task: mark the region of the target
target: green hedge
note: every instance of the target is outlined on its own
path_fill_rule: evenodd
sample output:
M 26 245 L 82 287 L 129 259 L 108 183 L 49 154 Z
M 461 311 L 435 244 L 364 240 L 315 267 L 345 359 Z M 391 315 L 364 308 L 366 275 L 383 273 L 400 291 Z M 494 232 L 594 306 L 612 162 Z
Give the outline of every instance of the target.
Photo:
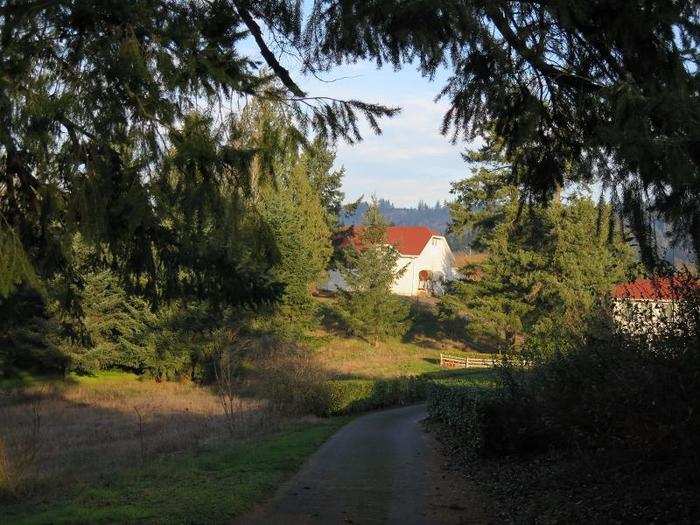
M 326 383 L 327 393 L 327 400 L 323 412 L 317 415 L 333 415 L 350 414 L 370 410 L 410 404 L 426 400 L 428 380 L 418 377 L 400 377 L 391 379 L 373 380 L 358 379 L 346 380 L 333 380 Z
M 435 381 L 430 384 L 427 394 L 427 409 L 429 417 L 434 421 L 446 427 L 452 437 L 469 451 L 484 454 L 505 454 L 530 452 L 547 448 L 552 438 L 542 423 L 542 414 L 538 413 L 536 405 L 524 397 L 516 397 L 511 390 L 503 388 L 488 388 L 478 387 L 467 381 Z
M 454 381 L 435 381 L 430 384 L 427 394 L 427 411 L 430 419 L 445 426 L 456 440 L 463 442 L 471 449 L 480 449 L 482 440 L 478 410 L 478 403 L 484 392 L 483 388 L 475 387 L 470 382 Z

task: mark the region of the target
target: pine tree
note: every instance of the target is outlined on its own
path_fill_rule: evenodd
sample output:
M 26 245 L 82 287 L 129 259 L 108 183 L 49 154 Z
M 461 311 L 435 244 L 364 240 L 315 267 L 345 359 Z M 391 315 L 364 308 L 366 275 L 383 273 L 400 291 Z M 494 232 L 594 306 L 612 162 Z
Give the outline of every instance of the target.
M 300 157 L 285 172 L 275 186 L 268 187 L 261 192 L 259 204 L 260 213 L 265 224 L 269 229 L 276 259 L 272 269 L 273 278 L 284 287 L 279 307 L 284 323 L 305 326 L 313 320 L 316 309 L 316 302 L 311 296 L 311 288 L 320 277 L 325 270 L 332 252 L 327 214 L 311 181 L 307 163 Z
M 61 326 L 62 336 L 57 344 L 58 350 L 67 362 L 67 368 L 84 374 L 112 368 L 143 372 L 153 357 L 153 350 L 148 335 L 157 321 L 148 304 L 144 299 L 128 293 L 123 287 L 118 276 L 108 269 L 95 267 L 96 255 L 84 242 L 80 236 L 76 234 L 72 246 L 73 267 L 80 277 L 74 281 L 68 276 L 62 276 L 50 281 L 50 301 L 46 309 L 52 320 Z
M 306 164 L 306 168 L 309 173 L 310 181 L 315 191 L 319 195 L 322 205 L 326 211 L 328 224 L 331 230 L 337 230 L 341 225 L 340 221 L 345 195 L 341 190 L 343 178 L 345 174 L 345 168 L 333 169 L 336 157 L 335 151 L 331 149 L 324 139 L 318 137 L 303 151 L 301 161 Z
M 238 131 L 217 128 L 209 117 L 195 113 L 187 115 L 181 129 L 172 133 L 172 145 L 149 189 L 153 196 L 154 234 L 151 242 L 157 299 L 165 302 L 179 298 L 191 298 L 210 301 L 214 306 L 257 304 L 277 298 L 279 290 L 271 274 L 272 261 L 269 255 L 269 239 L 264 226 L 252 211 L 253 187 L 265 181 L 255 181 L 250 166 L 259 156 L 254 144 L 242 143 Z
M 376 344 L 382 337 L 405 334 L 409 315 L 409 305 L 391 292 L 395 280 L 405 272 L 405 268 L 398 268 L 399 253 L 386 240 L 387 223 L 379 210 L 379 202 L 374 198 L 365 215 L 359 237 L 359 245 L 357 249 L 353 246 L 349 248 L 345 264 L 339 269 L 348 289 L 341 290 L 338 306 L 340 315 L 352 333 L 366 338 Z

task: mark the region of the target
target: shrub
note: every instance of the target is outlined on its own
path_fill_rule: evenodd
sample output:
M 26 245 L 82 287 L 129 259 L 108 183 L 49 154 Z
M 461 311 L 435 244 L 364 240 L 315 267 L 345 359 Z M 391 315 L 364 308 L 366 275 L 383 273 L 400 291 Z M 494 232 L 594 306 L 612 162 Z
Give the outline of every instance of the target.
M 511 362 L 500 368 L 501 384 L 492 391 L 477 390 L 463 385 L 433 385 L 429 395 L 429 410 L 432 417 L 446 425 L 471 448 L 481 453 L 525 453 L 553 447 L 624 450 L 641 458 L 670 458 L 698 472 L 700 443 L 700 358 L 698 334 L 699 300 L 697 294 L 691 293 L 676 306 L 682 312 L 658 331 L 658 319 L 648 319 L 655 329 L 648 330 L 638 325 L 637 337 L 616 329 L 614 323 L 592 323 L 587 336 L 579 346 L 540 360 L 530 369 L 519 368 Z
M 536 406 L 523 397 L 514 396 L 509 388 L 487 389 L 476 387 L 471 383 L 458 381 L 444 382 L 432 382 L 428 394 L 428 413 L 430 418 L 448 427 L 451 434 L 457 440 L 471 453 L 479 453 L 485 455 L 497 455 L 532 452 L 549 447 L 550 440 L 536 412 Z
M 482 437 L 480 432 L 481 424 L 477 410 L 479 398 L 482 394 L 481 390 L 467 383 L 457 382 L 434 381 L 429 387 L 427 397 L 427 410 L 430 418 L 448 427 L 451 434 L 470 450 L 480 450 L 482 443 Z
M 258 368 L 260 375 L 260 393 L 282 411 L 295 415 L 310 414 L 324 414 L 329 403 L 329 390 L 327 384 L 327 374 L 312 358 L 308 351 L 290 344 L 282 344 L 271 340 L 268 348 L 263 350 L 261 355 L 255 357 L 258 361 Z
M 334 380 L 327 383 L 328 392 L 327 405 L 319 415 L 338 415 L 355 413 L 370 410 L 410 404 L 425 400 L 428 381 L 419 377 L 401 377 L 392 379 L 370 380 L 361 379 L 347 380 Z

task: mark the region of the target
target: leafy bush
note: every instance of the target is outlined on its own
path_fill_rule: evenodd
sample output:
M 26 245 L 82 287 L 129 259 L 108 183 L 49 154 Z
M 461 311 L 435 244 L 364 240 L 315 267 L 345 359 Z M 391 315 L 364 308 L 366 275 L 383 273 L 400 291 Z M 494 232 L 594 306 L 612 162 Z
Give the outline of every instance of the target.
M 464 442 L 470 450 L 477 450 L 481 448 L 482 440 L 480 430 L 481 422 L 478 416 L 479 396 L 484 394 L 481 390 L 468 383 L 456 381 L 434 381 L 429 387 L 427 397 L 427 410 L 430 418 L 448 427 L 452 435 L 457 439 Z
M 432 382 L 428 394 L 428 413 L 430 418 L 448 427 L 452 436 L 463 444 L 469 452 L 490 455 L 531 452 L 544 449 L 549 445 L 548 437 L 540 426 L 540 419 L 535 412 L 536 407 L 523 398 L 514 397 L 511 390 L 504 388 L 494 390 L 475 387 L 472 383 L 456 381 L 444 382 Z

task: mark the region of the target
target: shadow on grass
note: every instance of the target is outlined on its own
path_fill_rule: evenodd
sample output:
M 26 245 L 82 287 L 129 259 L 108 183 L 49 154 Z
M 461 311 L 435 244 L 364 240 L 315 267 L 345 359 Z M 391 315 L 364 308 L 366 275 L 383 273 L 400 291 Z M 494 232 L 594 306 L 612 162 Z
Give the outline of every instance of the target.
M 68 375 L 56 374 L 34 373 L 22 371 L 8 377 L 0 378 L 0 391 L 6 391 L 19 390 L 33 387 L 52 386 L 57 384 L 65 386 L 73 385 L 79 383 L 78 377 L 84 377 L 71 374 Z
M 466 350 L 487 354 L 491 354 L 496 351 L 496 346 L 486 341 L 477 341 L 468 336 L 467 323 L 466 318 L 442 319 L 439 314 L 436 302 L 417 299 L 412 299 L 411 304 L 411 326 L 401 341 L 430 349 L 441 349 L 461 346 Z
M 348 336 L 348 329 L 345 323 L 338 313 L 337 310 L 331 302 L 320 303 L 319 311 L 321 324 L 326 331 L 337 335 Z

